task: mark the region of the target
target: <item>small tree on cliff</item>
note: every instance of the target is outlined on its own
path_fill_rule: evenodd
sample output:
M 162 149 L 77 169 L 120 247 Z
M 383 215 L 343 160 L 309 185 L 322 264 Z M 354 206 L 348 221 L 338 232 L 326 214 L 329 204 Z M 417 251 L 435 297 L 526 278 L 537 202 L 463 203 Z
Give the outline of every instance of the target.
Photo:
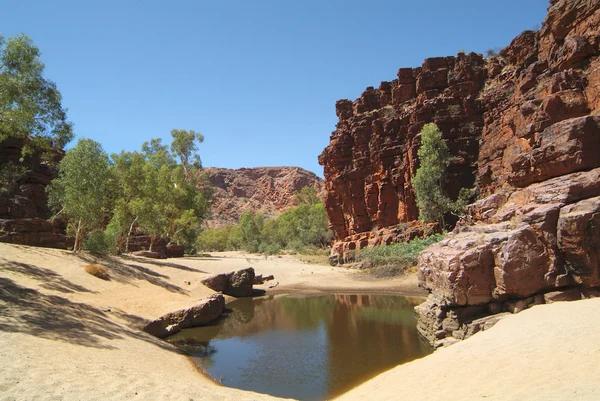
M 465 202 L 464 199 L 469 191 L 462 190 L 458 201 L 454 202 L 445 194 L 443 187 L 446 176 L 447 168 L 450 162 L 450 157 L 448 148 L 442 137 L 442 133 L 435 123 L 431 123 L 424 126 L 421 132 L 421 146 L 418 151 L 420 166 L 417 170 L 412 182 L 415 193 L 420 214 L 419 219 L 429 221 L 438 221 L 444 228 L 444 215 L 448 212 L 463 208 Z

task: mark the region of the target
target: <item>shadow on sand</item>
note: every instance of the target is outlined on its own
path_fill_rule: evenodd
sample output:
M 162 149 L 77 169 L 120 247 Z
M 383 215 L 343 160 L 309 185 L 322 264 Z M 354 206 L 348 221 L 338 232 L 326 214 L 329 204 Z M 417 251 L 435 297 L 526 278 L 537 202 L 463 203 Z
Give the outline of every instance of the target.
M 123 263 L 114 258 L 109 256 L 99 255 L 77 254 L 78 258 L 88 263 L 99 263 L 109 268 L 111 279 L 123 283 L 134 285 L 133 280 L 143 280 L 172 292 L 183 294 L 187 294 L 188 291 L 176 285 L 170 283 L 164 280 L 170 277 L 145 267 L 133 264 Z
M 113 345 L 108 344 L 103 340 L 110 340 L 121 339 L 129 336 L 149 342 L 162 348 L 177 352 L 169 345 L 142 332 L 135 330 L 145 323 L 142 318 L 118 312 L 114 314 L 125 321 L 130 328 L 122 326 L 111 320 L 109 312 L 86 304 L 73 302 L 60 296 L 43 294 L 36 290 L 24 287 L 5 277 L 0 277 L 0 330 L 6 332 L 18 332 L 46 339 L 62 341 L 84 346 L 108 349 L 116 349 Z

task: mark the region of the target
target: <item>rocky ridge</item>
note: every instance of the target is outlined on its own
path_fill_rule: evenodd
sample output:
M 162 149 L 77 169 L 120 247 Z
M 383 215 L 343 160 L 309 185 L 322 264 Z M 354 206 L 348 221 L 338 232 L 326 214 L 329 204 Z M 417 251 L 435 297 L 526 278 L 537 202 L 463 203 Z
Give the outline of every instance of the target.
M 338 251 L 366 246 L 368 242 L 356 243 L 355 237 L 376 227 L 390 227 L 417 219 L 417 210 L 410 180 L 418 166 L 419 131 L 425 123 L 434 122 L 440 127 L 454 159 L 446 189 L 452 197 L 463 187 L 477 187 L 479 200 L 469 208 L 469 213 L 444 240 L 423 252 L 419 259 L 419 283 L 431 292 L 427 302 L 417 308 L 420 331 L 436 346 L 452 342 L 491 324 L 484 316 L 517 311 L 532 305 L 561 297 L 556 292 L 569 299 L 593 296 L 600 285 L 600 60 L 600 2 L 593 0 L 552 0 L 542 27 L 538 32 L 525 31 L 496 57 L 487 58 L 474 54 L 428 59 L 417 69 L 399 69 L 398 79 L 367 90 L 355 101 L 341 100 L 335 105 L 340 122 L 318 161 L 325 166 L 326 206 L 336 238 Z
M 241 215 L 248 211 L 258 212 L 269 218 L 275 217 L 282 212 L 294 206 L 294 194 L 306 186 L 314 187 L 319 195 L 324 189 L 324 181 L 313 173 L 298 167 L 266 167 L 231 169 L 208 167 L 205 171 L 210 182 L 214 187 L 214 200 L 212 208 L 212 216 L 207 221 L 208 227 L 219 227 L 224 225 L 237 223 Z

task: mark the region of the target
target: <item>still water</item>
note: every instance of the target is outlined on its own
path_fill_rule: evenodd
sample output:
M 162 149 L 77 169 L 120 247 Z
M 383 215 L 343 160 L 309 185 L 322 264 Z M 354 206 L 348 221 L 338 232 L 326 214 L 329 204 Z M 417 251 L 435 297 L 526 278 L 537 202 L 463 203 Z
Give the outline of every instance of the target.
M 169 339 L 194 357 L 200 368 L 226 386 L 302 400 L 321 400 L 337 396 L 383 371 L 433 352 L 432 348 L 418 336 L 413 307 L 421 301 L 398 296 L 378 295 L 326 295 L 305 297 L 289 296 L 275 296 L 239 299 L 227 305 L 232 311 L 215 325 L 185 330 Z

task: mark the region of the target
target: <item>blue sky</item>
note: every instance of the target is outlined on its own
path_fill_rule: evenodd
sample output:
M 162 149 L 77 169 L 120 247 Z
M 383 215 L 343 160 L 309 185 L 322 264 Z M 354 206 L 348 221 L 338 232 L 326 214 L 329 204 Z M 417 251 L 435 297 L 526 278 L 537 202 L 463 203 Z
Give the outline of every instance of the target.
M 393 1 L 373 0 L 247 0 L 199 1 L 185 0 L 38 0 L 3 0 L 1 5 L 0 32 L 6 37 L 23 32 L 30 36 L 41 50 L 47 77 L 57 83 L 78 137 L 87 137 L 99 141 L 108 153 L 138 149 L 145 140 L 159 136 L 169 143 L 171 128 L 197 130 L 206 136 L 200 152 L 204 165 L 230 168 L 287 165 L 303 167 L 323 176 L 317 160 L 336 124 L 335 101 L 342 98 L 356 99 L 367 86 L 378 86 L 381 81 L 394 79 L 398 68 L 419 66 L 426 57 L 455 55 L 459 49 L 481 53 L 490 48 L 507 46 L 522 30 L 540 27 L 546 12 L 548 0 L 506 0 L 502 1 L 468 0 Z

